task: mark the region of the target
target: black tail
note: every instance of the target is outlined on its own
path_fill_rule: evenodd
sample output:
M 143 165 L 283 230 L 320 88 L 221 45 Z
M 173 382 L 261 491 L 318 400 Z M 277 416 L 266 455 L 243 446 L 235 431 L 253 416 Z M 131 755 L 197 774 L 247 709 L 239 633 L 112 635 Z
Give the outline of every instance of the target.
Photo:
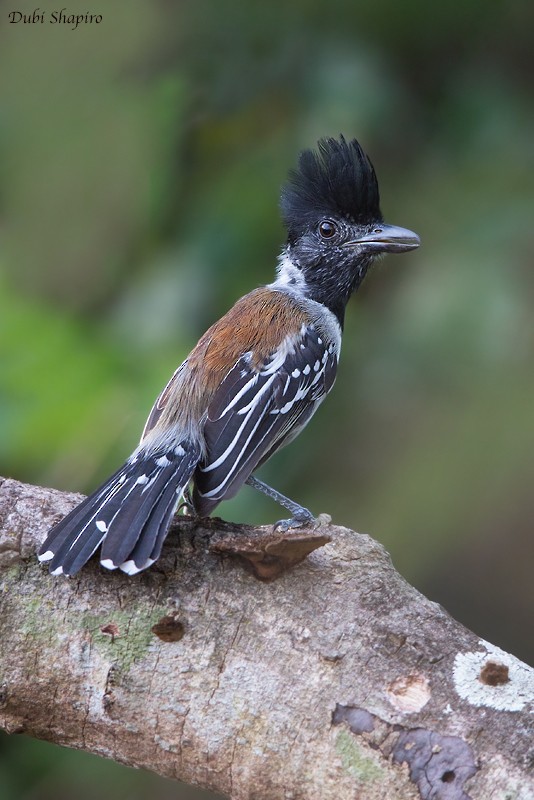
M 94 493 L 87 498 L 51 530 L 39 553 L 39 561 L 49 562 L 49 569 L 52 574 L 72 575 L 79 571 L 102 543 L 101 564 L 108 569 L 119 568 L 129 574 L 134 574 L 150 566 L 158 558 L 173 515 L 201 455 L 200 446 L 186 441 L 172 449 L 149 454 L 136 453 Z

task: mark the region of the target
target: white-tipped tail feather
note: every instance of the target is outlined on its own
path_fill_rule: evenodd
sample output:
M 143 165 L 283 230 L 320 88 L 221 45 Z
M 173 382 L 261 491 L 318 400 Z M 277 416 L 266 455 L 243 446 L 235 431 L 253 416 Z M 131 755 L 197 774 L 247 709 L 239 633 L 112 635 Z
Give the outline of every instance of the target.
M 84 565 L 98 548 L 102 544 L 101 565 L 110 570 L 120 569 L 130 576 L 149 567 L 158 557 L 176 508 L 189 482 L 201 455 L 200 446 L 184 440 L 179 447 L 166 452 L 159 451 L 148 453 L 139 450 L 114 475 L 51 530 L 39 553 L 39 561 L 48 563 L 52 575 L 73 575 Z

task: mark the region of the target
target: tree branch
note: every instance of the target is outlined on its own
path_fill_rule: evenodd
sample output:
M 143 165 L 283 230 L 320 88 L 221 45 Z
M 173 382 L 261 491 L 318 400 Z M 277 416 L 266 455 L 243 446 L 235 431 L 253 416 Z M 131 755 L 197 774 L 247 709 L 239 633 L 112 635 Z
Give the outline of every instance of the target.
M 421 798 L 446 800 L 532 798 L 534 791 L 529 750 L 533 746 L 528 714 L 533 695 L 533 671 L 510 655 L 481 640 L 412 588 L 394 571 L 385 549 L 368 537 L 326 523 L 310 534 L 288 533 L 273 541 L 270 529 L 232 526 L 217 520 L 179 520 L 158 565 L 134 578 L 104 571 L 94 562 L 73 579 L 52 578 L 37 564 L 34 553 L 49 527 L 78 502 L 79 497 L 5 480 L 0 484 L 0 724 L 3 728 L 85 750 L 221 792 L 237 800 Z M 245 558 L 263 578 L 272 577 L 320 543 L 325 545 L 273 582 L 261 582 L 221 552 Z

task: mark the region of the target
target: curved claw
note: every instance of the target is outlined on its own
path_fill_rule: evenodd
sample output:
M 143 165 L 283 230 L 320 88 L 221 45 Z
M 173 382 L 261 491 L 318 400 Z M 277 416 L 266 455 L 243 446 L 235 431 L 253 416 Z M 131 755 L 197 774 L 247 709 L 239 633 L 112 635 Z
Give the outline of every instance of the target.
M 176 510 L 175 514 L 182 514 L 186 515 L 195 516 L 195 510 L 193 504 L 189 487 L 183 492 L 182 500 L 179 504 Z
M 283 519 L 276 522 L 273 526 L 273 530 L 280 530 L 284 532 L 294 528 L 299 528 L 307 526 L 315 526 L 316 520 L 314 516 L 309 512 L 305 515 L 296 516 L 290 519 Z

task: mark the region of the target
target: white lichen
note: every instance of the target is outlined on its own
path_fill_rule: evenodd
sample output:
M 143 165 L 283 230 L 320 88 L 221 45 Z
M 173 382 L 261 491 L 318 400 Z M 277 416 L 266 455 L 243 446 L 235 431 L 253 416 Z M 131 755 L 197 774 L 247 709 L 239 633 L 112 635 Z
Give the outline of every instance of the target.
M 495 646 L 483 640 L 479 640 L 482 650 L 457 654 L 454 661 L 453 674 L 454 686 L 459 696 L 476 706 L 484 706 L 503 711 L 520 711 L 529 704 L 534 705 L 534 670 L 515 657 Z M 488 685 L 481 677 L 482 670 L 490 662 L 507 669 L 507 680 L 497 685 Z

